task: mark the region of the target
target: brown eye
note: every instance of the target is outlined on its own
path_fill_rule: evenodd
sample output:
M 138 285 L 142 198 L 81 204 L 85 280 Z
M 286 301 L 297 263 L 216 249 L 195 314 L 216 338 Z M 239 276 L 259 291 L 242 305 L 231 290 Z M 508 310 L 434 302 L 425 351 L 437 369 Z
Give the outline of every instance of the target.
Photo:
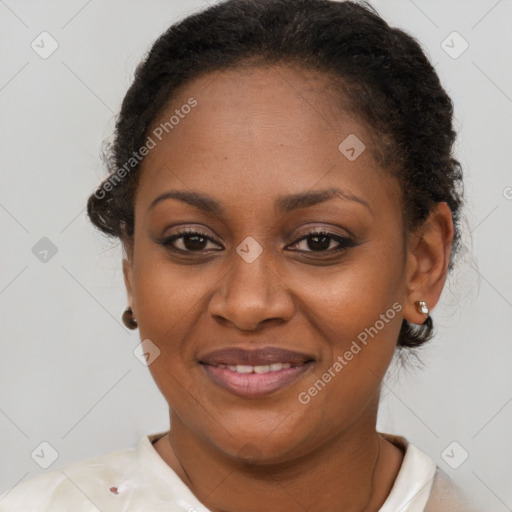
M 179 233 L 166 238 L 159 241 L 160 244 L 172 250 L 184 252 L 201 252 L 207 250 L 208 242 L 211 242 L 217 246 L 219 245 L 215 242 L 207 235 L 200 230 L 187 228 L 179 231 Z M 177 246 L 181 244 L 181 248 Z
M 305 242 L 305 248 L 298 250 L 306 252 L 326 252 L 330 253 L 340 251 L 355 245 L 351 239 L 323 230 L 318 231 L 311 231 L 295 242 L 292 245 L 297 247 L 301 242 Z M 332 247 L 333 241 L 337 246 Z

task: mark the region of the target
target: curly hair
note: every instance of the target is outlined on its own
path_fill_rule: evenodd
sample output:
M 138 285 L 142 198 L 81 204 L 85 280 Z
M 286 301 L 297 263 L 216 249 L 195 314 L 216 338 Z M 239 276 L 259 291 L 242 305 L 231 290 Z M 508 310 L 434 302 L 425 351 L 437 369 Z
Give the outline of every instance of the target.
M 320 0 L 224 0 L 173 25 L 158 38 L 137 68 L 134 79 L 124 98 L 116 122 L 114 138 L 103 155 L 109 174 L 87 201 L 88 215 L 93 224 L 106 235 L 120 238 L 127 247 L 133 245 L 134 223 L 134 200 L 141 164 L 132 157 L 144 144 L 151 126 L 181 87 L 196 78 L 209 72 L 256 64 L 295 64 L 305 69 L 321 71 L 333 81 L 341 98 L 348 100 L 348 108 L 368 126 L 372 139 L 372 152 L 378 164 L 397 178 L 402 190 L 401 201 L 406 230 L 414 230 L 426 220 L 432 207 L 439 202 L 446 202 L 451 210 L 455 230 L 449 269 L 460 243 L 460 218 L 463 199 L 461 164 L 453 157 L 452 149 L 456 136 L 453 126 L 453 103 L 442 86 L 436 73 L 417 40 L 402 30 L 390 27 L 367 2 Z M 429 316 L 423 325 L 415 326 L 404 319 L 398 338 L 398 347 L 419 347 L 433 336 L 433 321 Z M 133 166 L 127 170 L 126 163 L 131 159 Z

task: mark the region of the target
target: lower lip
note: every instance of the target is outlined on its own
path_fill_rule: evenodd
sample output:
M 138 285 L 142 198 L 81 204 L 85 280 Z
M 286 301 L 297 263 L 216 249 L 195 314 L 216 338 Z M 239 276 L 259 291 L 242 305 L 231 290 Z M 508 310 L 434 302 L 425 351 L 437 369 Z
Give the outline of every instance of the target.
M 226 368 L 222 368 L 205 364 L 201 364 L 208 376 L 217 384 L 236 395 L 246 398 L 257 398 L 265 396 L 284 388 L 290 385 L 301 377 L 311 366 L 313 362 L 309 362 L 302 365 L 263 374 L 253 373 L 240 373 L 232 371 Z

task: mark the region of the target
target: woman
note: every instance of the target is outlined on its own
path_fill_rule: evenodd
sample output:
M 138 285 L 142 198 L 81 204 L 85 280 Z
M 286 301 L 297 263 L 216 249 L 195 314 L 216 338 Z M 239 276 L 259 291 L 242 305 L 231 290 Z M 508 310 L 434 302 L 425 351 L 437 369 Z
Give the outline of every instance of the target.
M 432 460 L 404 438 L 375 430 L 381 384 L 395 351 L 416 348 L 431 339 L 433 326 L 430 312 L 438 301 L 460 240 L 461 168 L 453 156 L 452 103 L 417 42 L 401 30 L 390 28 L 369 5 L 323 0 L 227 0 L 175 24 L 158 39 L 140 66 L 123 102 L 108 160 L 109 175 L 88 200 L 88 215 L 97 228 L 121 240 L 125 251 L 123 266 L 129 306 L 122 317 L 127 326 L 140 329 L 142 353 L 157 384 L 169 404 L 171 430 L 143 437 L 137 447 L 83 461 L 17 486 L 0 501 L 1 512 L 22 510 L 183 511 L 361 511 L 374 512 L 468 510 L 451 482 Z

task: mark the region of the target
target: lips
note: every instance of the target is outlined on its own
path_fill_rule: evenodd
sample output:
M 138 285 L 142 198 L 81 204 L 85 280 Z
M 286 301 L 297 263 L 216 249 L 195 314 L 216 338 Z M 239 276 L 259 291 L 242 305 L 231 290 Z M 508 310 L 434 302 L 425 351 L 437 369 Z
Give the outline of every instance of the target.
M 199 361 L 206 374 L 214 383 L 236 395 L 246 398 L 259 398 L 270 394 L 290 385 L 309 369 L 314 362 L 314 358 L 310 355 L 277 347 L 266 347 L 249 350 L 236 347 L 231 347 L 210 352 L 200 357 Z
M 274 363 L 290 364 L 292 366 L 296 366 L 301 365 L 314 358 L 310 355 L 289 350 L 278 347 L 265 347 L 249 350 L 236 347 L 230 347 L 211 352 L 199 358 L 200 362 L 206 364 L 213 366 L 226 365 L 246 365 L 255 366 L 270 365 Z

